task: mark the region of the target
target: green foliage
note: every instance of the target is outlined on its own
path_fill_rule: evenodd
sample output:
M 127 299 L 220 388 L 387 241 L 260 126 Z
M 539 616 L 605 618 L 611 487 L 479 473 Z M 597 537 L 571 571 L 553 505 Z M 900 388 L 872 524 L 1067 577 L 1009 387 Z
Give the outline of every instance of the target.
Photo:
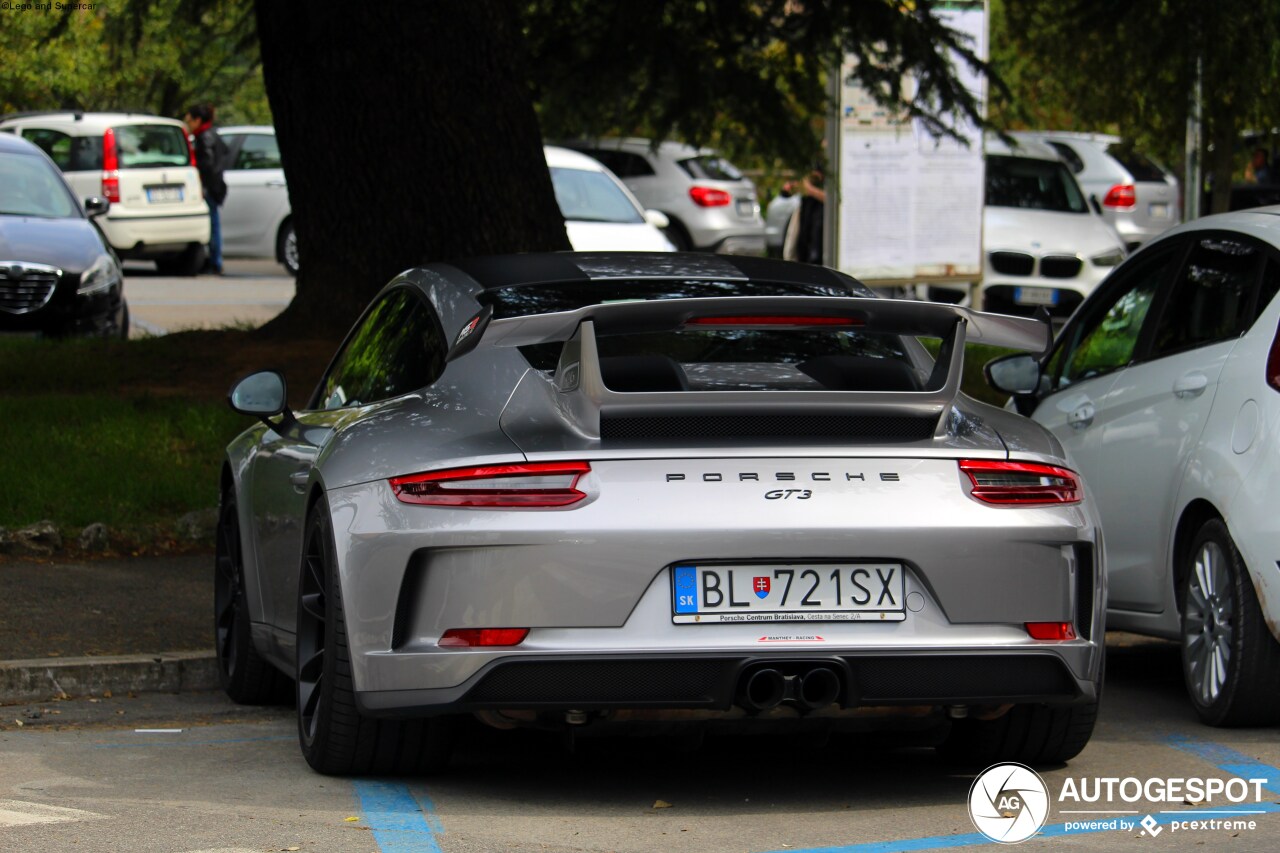
M 195 101 L 208 100 L 218 106 L 220 123 L 271 121 L 262 81 L 252 3 L 242 0 L 152 0 L 117 4 L 98 3 L 96 10 L 6 11 L 0 37 L 0 113 L 38 109 L 129 110 L 178 117 Z
M 827 71 L 850 53 L 859 59 L 856 76 L 887 103 L 904 106 L 938 133 L 945 133 L 951 115 L 977 117 L 978 103 L 956 80 L 950 50 L 974 67 L 982 67 L 964 37 L 944 26 L 937 17 L 935 0 L 904 2 L 821 0 L 799 3 L 789 0 L 671 0 L 661 3 L 615 0 L 530 0 L 525 7 L 524 25 L 535 95 L 544 132 L 550 138 L 616 134 L 681 138 L 694 144 L 713 144 L 734 158 L 806 171 L 819 154 L 827 101 Z M 919 90 L 908 100 L 900 85 L 904 72 L 912 71 Z

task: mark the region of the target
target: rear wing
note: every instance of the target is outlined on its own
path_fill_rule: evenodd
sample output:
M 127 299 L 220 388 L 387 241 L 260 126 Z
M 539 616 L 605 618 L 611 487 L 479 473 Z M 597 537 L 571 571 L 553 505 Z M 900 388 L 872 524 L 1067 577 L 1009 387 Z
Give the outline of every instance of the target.
M 963 373 L 964 344 L 969 341 L 1022 350 L 1043 351 L 1051 340 L 1050 326 L 1038 320 L 980 313 L 953 305 L 868 298 L 788 296 L 679 299 L 593 305 L 568 312 L 468 323 L 465 347 L 516 347 L 555 342 L 564 342 L 552 389 L 536 392 L 524 382 L 512 399 L 503 421 L 519 431 L 520 414 L 555 409 L 570 430 L 581 437 L 603 439 L 634 434 L 633 426 L 663 431 L 676 421 L 693 423 L 693 418 L 738 430 L 749 420 L 803 419 L 838 436 L 909 440 L 929 438 L 944 428 L 942 416 L 958 394 Z M 610 334 L 656 332 L 703 327 L 730 328 L 824 328 L 940 338 L 941 346 L 931 375 L 921 388 L 872 383 L 864 390 L 830 390 L 675 390 L 656 383 L 638 390 L 616 390 L 606 384 L 597 337 Z M 555 400 L 525 398 L 551 394 Z

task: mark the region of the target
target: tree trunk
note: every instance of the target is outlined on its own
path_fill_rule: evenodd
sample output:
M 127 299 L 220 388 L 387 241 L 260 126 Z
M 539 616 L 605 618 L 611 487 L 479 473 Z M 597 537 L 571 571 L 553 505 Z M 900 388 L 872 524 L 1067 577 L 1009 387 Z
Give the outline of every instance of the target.
M 455 0 L 417 3 L 309 4 L 256 1 L 264 77 L 288 185 L 301 264 L 294 301 L 264 332 L 270 335 L 341 335 L 376 292 L 399 271 L 422 263 L 496 253 L 568 249 L 569 245 L 542 152 L 540 134 L 528 87 L 514 5 L 500 0 Z

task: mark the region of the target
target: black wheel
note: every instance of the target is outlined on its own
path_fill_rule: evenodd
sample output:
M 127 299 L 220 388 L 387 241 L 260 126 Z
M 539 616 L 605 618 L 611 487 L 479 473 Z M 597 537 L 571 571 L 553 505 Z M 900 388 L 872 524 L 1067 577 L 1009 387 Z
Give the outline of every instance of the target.
M 356 705 L 340 584 L 336 573 L 333 542 L 327 506 L 322 499 L 313 509 L 307 521 L 298 594 L 297 631 L 297 715 L 301 750 L 312 769 L 325 774 L 396 774 L 437 771 L 446 767 L 454 744 L 454 721 L 446 717 L 423 720 L 376 719 L 361 715 Z
M 296 277 L 299 270 L 299 262 L 296 235 L 291 219 L 283 224 L 278 234 L 276 252 L 278 261 L 284 266 L 289 274 Z
M 948 761 L 970 767 L 986 767 L 996 763 L 1011 761 L 1031 766 L 1061 764 L 1077 756 L 1089 742 L 1096 720 L 1099 702 L 1095 700 L 1084 704 L 1066 706 L 1018 705 L 1002 716 L 992 720 L 966 719 L 954 721 L 946 739 L 938 748 L 939 754 Z
M 263 658 L 253 645 L 250 633 L 250 617 L 246 599 L 240 535 L 235 497 L 229 490 L 222 498 L 216 541 L 214 594 L 215 626 L 215 645 L 221 686 L 232 700 L 241 704 L 265 704 L 287 701 L 287 679 Z
M 1251 578 L 1223 520 L 1213 519 L 1202 525 L 1186 555 L 1182 585 L 1182 668 L 1190 697 L 1202 721 L 1213 726 L 1263 725 L 1280 721 L 1280 646 L 1266 625 Z
M 694 248 L 692 241 L 687 231 L 681 223 L 673 217 L 668 214 L 669 226 L 662 231 L 664 235 L 677 251 L 692 251 Z
M 198 244 L 191 244 L 184 251 L 177 253 L 160 257 L 155 260 L 157 270 L 161 275 L 182 276 L 196 276 L 203 267 L 206 257 L 204 247 Z

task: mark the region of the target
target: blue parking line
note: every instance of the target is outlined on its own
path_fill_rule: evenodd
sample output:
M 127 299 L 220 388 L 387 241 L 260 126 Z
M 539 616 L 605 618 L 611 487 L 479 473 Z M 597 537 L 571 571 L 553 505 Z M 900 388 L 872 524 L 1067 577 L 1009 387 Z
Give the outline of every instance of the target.
M 1264 789 L 1273 793 L 1280 793 L 1280 768 L 1265 764 L 1226 746 L 1178 735 L 1165 738 L 1166 745 L 1207 761 L 1222 771 L 1241 778 L 1267 779 Z M 961 834 L 804 849 L 789 848 L 774 853 L 912 853 L 916 851 L 937 850 L 997 844 L 980 833 Z M 1280 813 L 1280 803 L 1246 803 L 1214 809 L 1213 816 L 1227 818 Z M 1044 827 L 1034 839 L 1086 835 L 1118 830 L 1103 829 L 1067 831 L 1067 823 Z M 1162 827 L 1181 820 L 1195 819 L 1203 814 L 1189 810 L 1171 813 L 1152 812 L 1151 816 L 1155 824 Z M 1124 819 L 1137 821 L 1141 816 L 1125 814 Z
M 435 838 L 441 828 L 432 803 L 423 791 L 416 796 L 407 785 L 373 780 L 357 780 L 353 784 L 360 811 L 381 853 L 443 853 Z

